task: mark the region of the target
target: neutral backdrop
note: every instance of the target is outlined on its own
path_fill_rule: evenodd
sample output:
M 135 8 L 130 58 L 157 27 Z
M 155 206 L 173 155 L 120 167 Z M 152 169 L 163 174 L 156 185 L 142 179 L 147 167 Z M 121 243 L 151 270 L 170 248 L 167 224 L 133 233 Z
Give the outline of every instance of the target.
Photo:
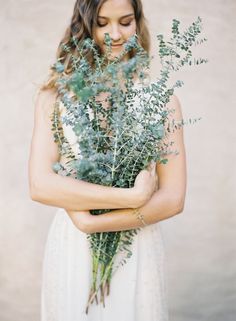
M 236 51 L 236 0 L 144 0 L 144 6 L 155 45 L 155 35 L 159 33 L 170 34 L 171 22 L 173 18 L 181 20 L 183 28 L 187 26 L 199 16 L 203 19 L 203 34 L 209 41 L 196 50 L 196 56 L 207 57 L 210 63 L 194 68 L 185 68 L 177 76 L 185 82 L 184 87 L 175 91 L 181 102 L 185 119 L 197 117 L 202 117 L 201 121 L 194 125 L 189 125 L 184 127 L 188 166 L 188 185 L 184 212 L 172 218 L 161 222 L 163 230 L 167 259 L 168 298 L 171 321 L 236 321 L 236 261 L 235 238 L 236 219 L 235 212 L 235 133 L 236 101 L 235 97 Z M 36 90 L 47 74 L 49 65 L 54 62 L 56 48 L 71 17 L 74 0 L 14 0 L 8 1 L 0 0 L 1 14 L 0 26 L 1 74 L 1 112 L 0 121 L 1 165 L 0 256 L 0 321 L 39 321 L 42 259 L 48 230 L 57 209 L 31 201 L 28 189 L 27 165 L 32 131 L 34 102 Z M 153 54 L 156 56 L 153 69 L 154 73 L 158 70 L 158 57 L 153 44 Z

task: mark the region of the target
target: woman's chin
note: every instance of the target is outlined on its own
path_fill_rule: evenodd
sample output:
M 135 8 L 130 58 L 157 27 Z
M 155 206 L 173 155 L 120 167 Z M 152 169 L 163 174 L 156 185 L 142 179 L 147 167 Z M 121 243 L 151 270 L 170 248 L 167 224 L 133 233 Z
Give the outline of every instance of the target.
M 122 52 L 123 51 L 118 52 L 118 51 L 116 52 L 112 52 L 108 55 L 108 59 L 109 61 L 113 61 L 117 59 L 120 55 Z M 126 54 L 127 55 L 122 55 L 122 57 L 120 59 L 123 61 L 128 59 L 128 55 Z
M 108 56 L 108 60 L 111 61 L 113 61 L 119 57 L 119 54 L 110 53 Z

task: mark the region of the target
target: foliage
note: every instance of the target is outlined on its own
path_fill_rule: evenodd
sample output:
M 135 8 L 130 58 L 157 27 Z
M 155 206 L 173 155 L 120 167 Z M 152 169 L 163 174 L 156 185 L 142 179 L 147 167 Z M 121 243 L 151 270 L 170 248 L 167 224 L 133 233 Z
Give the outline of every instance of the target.
M 151 62 L 148 55 L 139 44 L 137 36 L 132 36 L 126 44 L 123 53 L 116 59 L 108 60 L 111 51 L 109 35 L 106 35 L 107 52 L 101 56 L 95 42 L 91 39 L 86 39 L 80 46 L 75 37 L 70 40 L 77 48 L 77 54 L 71 58 L 73 68 L 69 75 L 64 72 L 64 64 L 59 60 L 54 64 L 54 68 L 60 75 L 58 82 L 58 89 L 60 101 L 66 108 L 66 116 L 60 117 L 57 101 L 52 118 L 54 137 L 60 148 L 60 153 L 68 158 L 66 167 L 59 163 L 54 164 L 54 170 L 58 173 L 93 183 L 116 187 L 132 187 L 136 176 L 143 169 L 153 160 L 165 164 L 167 161 L 166 154 L 178 152 L 172 150 L 173 142 L 168 140 L 169 133 L 181 127 L 185 122 L 176 123 L 170 120 L 173 110 L 169 110 L 166 106 L 177 87 L 181 87 L 184 82 L 177 80 L 173 86 L 168 85 L 170 73 L 178 70 L 185 65 L 198 65 L 208 61 L 204 59 L 192 59 L 191 46 L 203 43 L 206 39 L 196 39 L 202 28 L 200 17 L 183 32 L 179 31 L 179 21 L 174 19 L 172 25 L 172 38 L 166 42 L 163 35 L 158 35 L 159 47 L 159 55 L 162 67 L 160 73 L 160 78 L 153 82 L 148 84 L 148 70 Z M 100 288 L 101 294 L 101 300 L 104 304 L 105 292 L 109 293 L 109 286 L 114 270 L 114 261 L 118 252 L 124 252 L 124 257 L 119 264 L 124 264 L 132 254 L 130 248 L 133 239 L 140 229 L 117 232 L 95 233 L 88 235 L 92 253 L 93 263 L 93 278 L 90 296 L 88 301 L 87 312 L 89 304 L 98 299 L 97 295 Z M 78 155 L 73 154 L 71 147 L 63 132 L 62 124 L 71 126 L 76 136 L 79 149 Z M 131 50 L 135 50 L 135 55 L 127 61 L 123 59 Z M 91 210 L 92 215 L 99 215 L 110 210 Z M 93 53 L 94 63 L 90 62 L 87 58 L 88 51 Z M 65 45 L 64 50 L 70 51 L 70 47 Z

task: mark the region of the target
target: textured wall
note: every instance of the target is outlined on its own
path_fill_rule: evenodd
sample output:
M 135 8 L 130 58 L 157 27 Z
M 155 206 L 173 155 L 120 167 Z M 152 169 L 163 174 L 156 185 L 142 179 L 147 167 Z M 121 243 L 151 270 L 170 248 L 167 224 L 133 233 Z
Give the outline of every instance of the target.
M 167 268 L 169 301 L 171 321 L 233 321 L 236 317 L 236 259 L 234 236 L 236 224 L 234 204 L 235 184 L 235 138 L 234 122 L 236 114 L 235 110 L 236 36 L 236 0 L 210 0 L 206 2 L 202 0 L 144 0 L 146 13 L 153 36 L 159 32 L 167 34 L 170 30 L 171 19 L 178 18 L 186 26 L 200 15 L 204 23 L 204 36 L 208 37 L 208 42 L 197 50 L 200 56 L 207 57 L 211 62 L 198 68 L 186 68 L 177 75 L 185 82 L 185 86 L 176 92 L 181 102 L 185 118 L 201 116 L 202 120 L 197 125 L 185 127 L 185 137 L 188 165 L 188 186 L 185 210 L 182 214 L 162 222 L 167 255 Z M 34 0 L 6 1 L 0 0 L 1 12 L 0 28 L 1 38 L 1 84 L 0 88 L 2 104 L 0 122 L 2 164 L 0 168 L 1 174 L 0 249 L 0 321 L 39 321 L 41 273 L 43 254 L 47 233 L 56 209 L 32 202 L 28 195 L 27 165 L 33 122 L 33 102 L 36 89 L 47 73 L 48 65 L 53 62 L 55 50 L 72 12 L 73 0 L 65 1 L 61 0 L 39 1 Z M 153 69 L 158 70 L 156 62 Z

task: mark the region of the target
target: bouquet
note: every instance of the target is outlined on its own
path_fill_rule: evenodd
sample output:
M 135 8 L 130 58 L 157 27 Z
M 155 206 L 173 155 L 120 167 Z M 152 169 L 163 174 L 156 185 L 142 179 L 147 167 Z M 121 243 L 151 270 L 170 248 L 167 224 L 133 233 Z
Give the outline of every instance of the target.
M 160 77 L 154 82 L 148 84 L 148 71 L 150 67 L 150 59 L 148 55 L 139 44 L 136 35 L 130 38 L 125 45 L 124 51 L 115 59 L 111 60 L 107 59 L 111 49 L 111 40 L 108 33 L 105 38 L 107 49 L 106 53 L 101 56 L 95 42 L 91 39 L 85 39 L 81 44 L 74 38 L 70 39 L 77 49 L 76 55 L 71 55 L 72 69 L 69 74 L 65 73 L 63 61 L 58 60 L 53 66 L 59 75 L 57 83 L 59 99 L 56 103 L 52 117 L 52 129 L 54 133 L 54 139 L 58 143 L 61 155 L 65 155 L 67 159 L 65 167 L 59 162 L 54 164 L 53 168 L 55 172 L 89 182 L 114 187 L 132 187 L 138 173 L 152 161 L 163 163 L 167 162 L 166 154 L 178 152 L 172 149 L 173 142 L 168 140 L 168 134 L 184 125 L 184 121 L 174 122 L 169 120 L 169 116 L 173 111 L 166 107 L 175 88 L 183 86 L 183 82 L 179 80 L 172 85 L 167 84 L 171 73 L 178 70 L 185 65 L 197 65 L 207 62 L 206 58 L 192 59 L 191 46 L 204 43 L 205 39 L 196 40 L 202 29 L 201 20 L 199 16 L 184 32 L 180 33 L 178 20 L 173 19 L 172 28 L 172 38 L 166 42 L 163 35 L 158 35 L 159 47 L 159 54 L 161 65 Z M 95 300 L 98 304 L 98 295 L 100 290 L 100 300 L 105 307 L 105 295 L 109 295 L 109 287 L 113 274 L 119 266 L 125 264 L 127 259 L 132 255 L 130 248 L 133 239 L 140 229 L 115 232 L 93 233 L 87 235 L 91 248 L 93 277 L 86 312 L 88 313 L 89 306 Z M 70 125 L 75 133 L 79 150 L 78 154 L 74 153 L 63 132 L 62 124 Z M 125 254 L 117 267 L 113 266 L 117 252 Z M 60 117 L 59 103 L 63 103 L 66 109 L 66 116 Z M 121 59 L 131 51 L 135 50 L 135 55 L 126 62 Z M 111 210 L 91 210 L 91 214 L 98 215 Z M 63 45 L 63 50 L 70 52 L 70 45 Z M 91 52 L 93 57 L 91 62 Z

